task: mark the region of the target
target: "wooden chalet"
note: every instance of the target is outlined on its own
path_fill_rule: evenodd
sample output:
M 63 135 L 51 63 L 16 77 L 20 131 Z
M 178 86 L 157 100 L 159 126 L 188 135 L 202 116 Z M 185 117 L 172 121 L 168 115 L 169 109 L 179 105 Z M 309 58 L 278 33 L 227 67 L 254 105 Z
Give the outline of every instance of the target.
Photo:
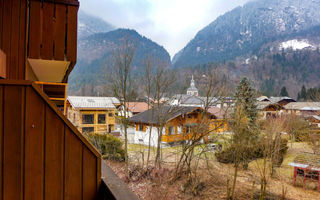
M 97 97 L 75 96 L 68 96 L 67 101 L 67 116 L 70 121 L 77 127 L 79 131 L 83 133 L 87 132 L 102 134 L 110 133 L 115 130 L 115 126 L 116 122 L 115 115 L 117 110 L 115 106 L 119 104 L 119 100 L 114 97 Z
M 211 113 L 205 112 L 202 108 L 198 107 L 180 107 L 163 106 L 159 109 L 153 108 L 129 118 L 129 122 L 136 127 L 134 138 L 135 143 L 149 145 L 149 136 L 152 146 L 157 146 L 158 138 L 158 128 L 164 126 L 161 141 L 164 144 L 170 144 L 184 141 L 192 139 L 190 138 L 196 139 L 197 137 L 204 136 L 203 138 L 207 141 L 209 134 L 209 126 L 211 118 L 215 118 Z M 193 133 L 197 130 L 197 134 Z M 200 131 L 199 127 L 202 127 Z
M 79 6 L 78 0 L 0 0 L 0 78 L 0 128 L 0 200 L 20 200 L 24 199 L 37 200 L 62 199 L 66 200 L 91 199 L 138 199 L 135 195 L 120 181 L 115 176 L 110 168 L 101 159 L 101 155 L 80 133 L 63 114 L 60 110 L 65 110 L 66 86 L 69 74 L 76 63 L 77 41 L 77 14 Z
M 227 112 L 226 112 L 222 109 L 218 107 L 210 107 L 208 110 L 208 112 L 212 114 L 214 116 L 211 117 L 210 126 L 209 125 L 211 131 L 214 133 L 216 132 L 219 133 L 223 133 L 229 131 L 228 124 L 229 117 Z
M 302 181 L 303 186 L 304 188 L 307 182 L 308 181 L 317 182 L 318 186 L 318 190 L 320 193 L 320 156 L 319 154 L 305 153 L 300 153 L 300 154 L 296 156 L 294 160 L 290 165 L 294 167 L 293 184 L 295 186 L 298 178 L 303 180 Z
M 258 114 L 261 119 L 266 119 L 270 117 L 271 117 L 275 118 L 280 116 L 282 114 L 284 107 L 281 105 L 277 103 L 273 103 L 266 101 L 260 101 L 262 102 L 257 102 L 257 106 Z
M 284 106 L 285 112 L 287 114 L 292 114 L 304 116 L 316 115 L 320 114 L 320 102 L 292 102 Z

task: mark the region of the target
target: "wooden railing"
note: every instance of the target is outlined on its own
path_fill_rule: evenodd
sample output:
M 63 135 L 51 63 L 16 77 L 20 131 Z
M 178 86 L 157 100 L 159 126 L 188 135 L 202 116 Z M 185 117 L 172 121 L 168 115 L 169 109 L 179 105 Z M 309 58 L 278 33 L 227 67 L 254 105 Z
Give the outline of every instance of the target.
M 83 136 L 59 110 L 35 83 L 30 81 L 22 81 L 0 80 L 0 200 L 16 200 L 20 199 L 41 200 L 76 200 L 81 199 L 85 200 L 102 199 L 136 200 L 137 198 L 111 169 L 101 159 L 101 155 Z
M 37 85 L 29 81 L 18 81 L 0 80 L 0 181 L 0 199 L 6 200 L 27 199 L 37 200 L 38 199 L 63 199 L 67 200 L 82 199 L 96 199 L 101 185 L 101 155 L 76 129 L 63 115 L 38 87 Z

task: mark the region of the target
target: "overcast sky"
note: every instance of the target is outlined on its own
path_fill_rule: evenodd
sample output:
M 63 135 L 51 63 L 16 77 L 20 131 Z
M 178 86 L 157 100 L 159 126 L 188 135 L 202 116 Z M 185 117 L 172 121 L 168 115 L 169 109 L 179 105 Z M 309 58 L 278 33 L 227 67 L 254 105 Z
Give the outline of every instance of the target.
M 210 23 L 220 15 L 232 9 L 249 1 L 250 0 L 80 0 L 80 9 L 87 13 L 101 18 L 119 28 L 128 28 L 137 30 L 141 34 L 147 37 L 161 45 L 170 53 L 171 57 L 185 46 L 196 34 L 200 30 Z

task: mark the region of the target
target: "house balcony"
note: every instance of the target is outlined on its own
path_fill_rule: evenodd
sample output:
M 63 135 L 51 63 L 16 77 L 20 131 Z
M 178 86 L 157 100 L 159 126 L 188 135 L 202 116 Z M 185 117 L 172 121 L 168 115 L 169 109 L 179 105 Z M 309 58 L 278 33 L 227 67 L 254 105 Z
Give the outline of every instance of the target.
M 101 158 L 100 154 L 93 145 L 88 142 L 83 136 L 59 110 L 55 105 L 39 87 L 36 83 L 29 81 L 5 80 L 0 80 L 0 164 L 0 195 L 2 200 L 12 200 L 24 198 L 27 199 L 49 199 L 66 200 L 83 199 L 87 200 L 102 199 L 127 199 L 134 200 L 138 199 L 134 193 L 130 191 L 125 183 L 123 183 Z

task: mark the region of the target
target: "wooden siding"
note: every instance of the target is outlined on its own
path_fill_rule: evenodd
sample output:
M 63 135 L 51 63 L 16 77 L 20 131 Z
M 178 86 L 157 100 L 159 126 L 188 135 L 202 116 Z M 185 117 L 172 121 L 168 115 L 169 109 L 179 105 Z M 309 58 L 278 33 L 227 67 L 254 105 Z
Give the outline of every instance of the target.
M 0 50 L 0 78 L 6 78 L 6 56 L 3 51 Z
M 7 60 L 6 65 L 6 79 L 17 79 L 24 80 L 26 76 L 26 58 L 50 60 L 70 61 L 71 63 L 62 82 L 67 82 L 68 76 L 76 62 L 77 40 L 77 17 L 79 2 L 76 0 L 0 0 L 0 48 L 6 55 Z
M 0 80 L 0 185 L 0 199 L 6 200 L 19 199 L 41 200 L 72 199 L 95 199 L 101 182 L 101 173 L 100 169 L 101 161 L 101 157 L 97 150 L 85 139 L 57 109 L 37 86 L 37 85 L 28 81 L 18 81 Z
M 82 128 L 88 128 L 90 127 L 94 128 L 94 133 L 108 133 L 109 131 L 109 126 L 111 126 L 111 131 L 115 130 L 116 121 L 115 112 L 116 114 L 116 109 L 102 110 L 84 110 L 74 109 L 68 102 L 67 114 L 67 118 L 77 127 L 80 132 L 82 132 Z M 82 119 L 83 115 L 92 115 L 94 116 L 94 120 L 93 124 L 84 124 L 82 123 Z M 98 120 L 98 115 L 101 114 L 105 115 L 105 123 L 99 123 Z M 109 114 L 113 114 L 110 117 Z
M 11 79 L 24 79 L 25 75 L 25 63 L 26 53 L 25 49 L 26 45 L 26 28 L 27 18 L 26 14 L 27 6 L 27 0 L 0 0 L 0 48 L 6 55 L 7 62 L 6 63 L 6 78 Z

